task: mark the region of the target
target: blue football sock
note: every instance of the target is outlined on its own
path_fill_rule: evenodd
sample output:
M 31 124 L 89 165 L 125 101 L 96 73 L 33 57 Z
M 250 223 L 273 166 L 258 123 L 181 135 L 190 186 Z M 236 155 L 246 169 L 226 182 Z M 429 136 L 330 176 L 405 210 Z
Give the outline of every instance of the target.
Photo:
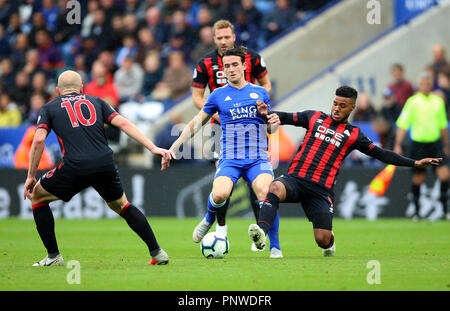
M 277 211 L 275 220 L 274 221 L 268 231 L 267 234 L 270 240 L 270 249 L 274 247 L 275 247 L 280 250 L 281 250 L 280 244 L 279 241 L 279 212 Z
M 214 202 L 213 197 L 212 199 L 212 194 L 211 192 L 208 198 L 207 211 L 207 212 L 205 217 L 207 222 L 211 224 L 215 222 L 216 218 L 216 213 L 218 209 L 224 205 L 225 205 L 226 201 L 223 202 L 218 204 Z

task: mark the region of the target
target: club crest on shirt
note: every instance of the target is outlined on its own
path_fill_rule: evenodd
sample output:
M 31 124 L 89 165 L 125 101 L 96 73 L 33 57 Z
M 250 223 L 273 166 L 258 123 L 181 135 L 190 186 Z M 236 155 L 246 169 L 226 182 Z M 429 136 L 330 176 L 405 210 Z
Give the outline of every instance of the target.
M 257 99 L 259 97 L 257 93 L 252 92 L 251 94 L 250 92 L 250 98 L 255 99 Z

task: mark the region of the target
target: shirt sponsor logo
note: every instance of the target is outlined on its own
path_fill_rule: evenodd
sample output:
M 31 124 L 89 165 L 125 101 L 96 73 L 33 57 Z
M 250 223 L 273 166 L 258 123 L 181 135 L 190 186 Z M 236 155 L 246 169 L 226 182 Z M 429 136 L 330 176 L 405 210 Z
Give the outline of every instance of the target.
M 257 110 L 256 106 L 252 105 L 254 106 L 238 107 L 230 109 L 229 110 L 229 111 L 234 121 L 236 119 L 247 118 L 255 118 L 256 116 Z

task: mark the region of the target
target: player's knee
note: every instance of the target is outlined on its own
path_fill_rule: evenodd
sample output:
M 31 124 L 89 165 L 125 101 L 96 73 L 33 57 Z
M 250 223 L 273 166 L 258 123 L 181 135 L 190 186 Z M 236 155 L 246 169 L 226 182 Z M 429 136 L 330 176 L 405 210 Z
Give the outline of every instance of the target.
M 228 199 L 229 195 L 230 194 L 224 191 L 216 191 L 214 192 L 212 197 L 214 201 L 214 203 L 218 204 L 222 203 Z
M 274 194 L 278 196 L 279 197 L 281 197 L 284 190 L 284 186 L 281 182 L 277 181 L 275 181 L 271 183 L 269 187 L 269 192 Z
M 327 248 L 327 247 L 330 243 L 331 235 L 331 231 L 325 230 L 318 230 L 314 233 L 315 236 L 315 240 L 318 246 L 322 248 Z

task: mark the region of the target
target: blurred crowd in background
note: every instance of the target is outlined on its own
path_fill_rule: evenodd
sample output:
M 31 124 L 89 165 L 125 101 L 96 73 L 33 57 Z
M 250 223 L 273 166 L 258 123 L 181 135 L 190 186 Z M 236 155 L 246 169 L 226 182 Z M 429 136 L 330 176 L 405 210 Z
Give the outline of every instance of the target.
M 56 78 L 61 70 L 72 69 L 81 74 L 85 82 L 85 93 L 101 97 L 116 109 L 124 102 L 161 102 L 165 111 L 191 89 L 192 69 L 202 55 L 215 48 L 213 39 L 212 24 L 219 19 L 228 19 L 234 23 L 238 43 L 256 49 L 262 48 L 278 35 L 326 4 L 330 0 L 227 0 L 78 0 L 81 10 L 80 24 L 68 24 L 67 16 L 72 7 L 68 6 L 68 0 L 22 0 L 14 1 L 0 0 L 0 127 L 12 127 L 36 122 L 39 108 L 55 95 Z
M 80 73 L 85 81 L 84 93 L 99 96 L 116 109 L 131 103 L 158 103 L 162 108 L 157 111 L 161 114 L 191 90 L 192 69 L 202 56 L 215 48 L 212 29 L 213 23 L 221 18 L 231 20 L 235 28 L 237 43 L 257 50 L 261 49 L 296 23 L 307 18 L 331 0 L 196 0 L 80 0 L 81 15 L 80 24 L 67 24 L 68 0 L 22 0 L 14 1 L 0 0 L 0 127 L 12 127 L 36 123 L 39 110 L 48 100 L 57 95 L 55 89 L 57 76 L 62 70 L 73 69 Z M 409 65 L 398 63 L 386 69 L 386 75 L 391 75 L 393 81 L 383 89 L 383 104 L 374 104 L 368 93 L 360 93 L 353 117 L 353 122 L 370 122 L 373 130 L 379 135 L 381 147 L 392 149 L 395 132 L 395 121 L 407 99 L 416 92 L 416 81 L 408 81 L 405 77 Z M 435 45 L 430 52 L 430 63 L 423 66 L 435 79 L 434 92 L 443 97 L 449 112 L 450 94 L 450 65 L 446 58 L 446 50 L 440 45 Z M 349 164 L 360 164 L 369 159 L 356 155 L 349 158 Z
M 384 148 L 393 150 L 396 132 L 396 121 L 409 97 L 413 96 L 417 91 L 417 81 L 410 81 L 404 77 L 407 69 L 407 64 L 395 63 L 389 68 L 391 77 L 391 82 L 382 90 L 383 102 L 379 105 L 374 105 L 370 96 L 368 93 L 360 93 L 357 100 L 357 107 L 353 114 L 353 123 L 358 122 L 369 122 L 373 131 L 378 134 L 380 146 Z M 441 97 L 446 104 L 447 120 L 450 120 L 450 63 L 447 61 L 445 48 L 439 44 L 435 44 L 430 51 L 430 64 L 424 64 L 424 72 L 428 73 L 434 80 L 433 90 L 432 92 Z M 352 156 L 348 158 L 348 164 L 360 164 L 369 165 L 379 163 L 375 160 L 366 156 L 361 153 L 355 152 Z M 374 107 L 380 107 L 378 110 Z M 406 140 L 405 144 L 409 143 Z

